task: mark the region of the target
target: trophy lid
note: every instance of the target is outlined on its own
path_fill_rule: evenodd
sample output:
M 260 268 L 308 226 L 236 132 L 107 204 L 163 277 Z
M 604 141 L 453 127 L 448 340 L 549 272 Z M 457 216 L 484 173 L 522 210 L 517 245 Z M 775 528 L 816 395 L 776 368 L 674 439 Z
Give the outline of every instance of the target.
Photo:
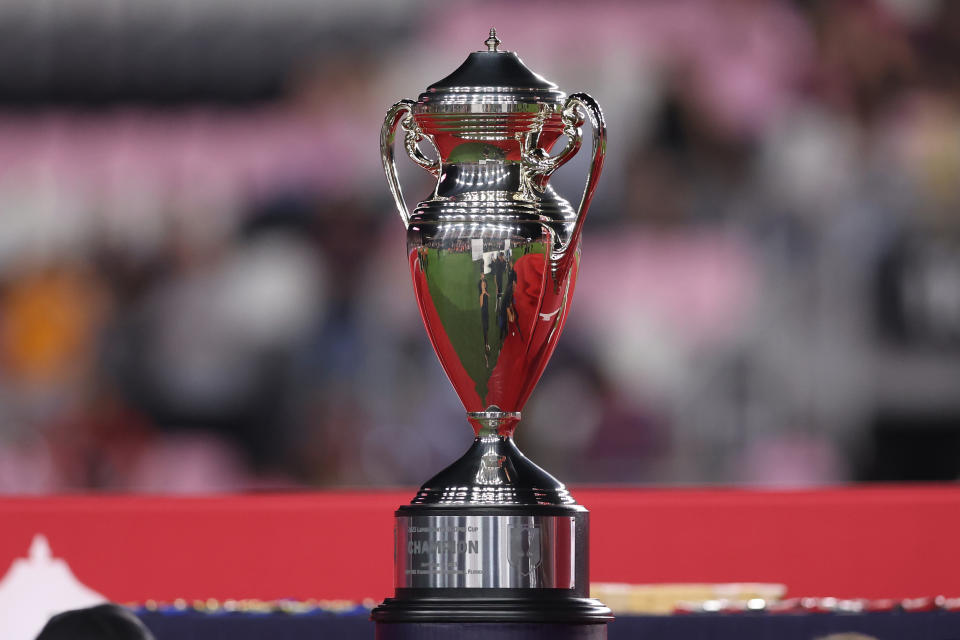
M 528 111 L 530 105 L 562 103 L 566 96 L 555 84 L 530 70 L 515 52 L 499 50 L 500 41 L 492 27 L 485 43 L 488 50 L 471 53 L 457 69 L 441 80 L 431 85 L 419 97 L 416 112 L 423 113 L 470 110 L 469 105 L 483 105 L 478 111 Z M 502 105 L 499 109 L 493 105 Z

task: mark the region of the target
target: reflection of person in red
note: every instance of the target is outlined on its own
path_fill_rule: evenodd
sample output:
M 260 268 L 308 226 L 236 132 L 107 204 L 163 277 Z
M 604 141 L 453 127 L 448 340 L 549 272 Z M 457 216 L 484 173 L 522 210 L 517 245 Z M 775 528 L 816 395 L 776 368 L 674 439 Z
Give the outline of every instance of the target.
M 519 257 L 513 268 L 516 274 L 511 308 L 515 310 L 515 331 L 511 321 L 497 361 L 488 383 L 487 405 L 495 405 L 504 411 L 517 411 L 521 410 L 544 369 L 554 349 L 567 314 L 577 273 L 575 267 L 570 272 L 568 285 L 556 290 L 547 268 L 546 255 L 538 253 L 531 253 Z

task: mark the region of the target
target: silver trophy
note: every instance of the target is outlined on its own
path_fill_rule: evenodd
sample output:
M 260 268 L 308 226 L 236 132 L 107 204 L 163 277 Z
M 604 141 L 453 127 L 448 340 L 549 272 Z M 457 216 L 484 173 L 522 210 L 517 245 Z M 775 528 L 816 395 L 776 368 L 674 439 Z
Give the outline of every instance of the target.
M 372 612 L 381 638 L 418 637 L 399 634 L 405 623 L 560 623 L 580 629 L 578 638 L 604 638 L 611 611 L 588 595 L 588 511 L 576 503 L 563 484 L 523 455 L 512 440 L 520 413 L 552 355 L 566 319 L 578 273 L 580 234 L 603 164 L 606 142 L 603 112 L 587 93 L 567 95 L 525 66 L 516 53 L 503 51 L 492 28 L 484 50 L 472 53 L 452 74 L 427 88 L 417 101 L 401 100 L 388 111 L 381 132 L 381 154 L 388 182 L 407 233 L 408 261 L 419 308 L 431 343 L 466 409 L 476 438 L 464 456 L 426 482 L 412 501 L 396 511 L 395 595 Z M 593 132 L 592 155 L 584 192 L 576 210 L 547 184 L 551 175 L 577 153 L 582 143 L 582 126 L 588 118 Z M 408 210 L 394 164 L 394 143 L 399 132 L 408 157 L 438 180 L 432 195 Z M 439 158 L 433 161 L 419 147 L 429 141 Z M 563 135 L 567 141 L 558 153 L 552 151 Z M 555 629 L 547 637 L 566 638 Z

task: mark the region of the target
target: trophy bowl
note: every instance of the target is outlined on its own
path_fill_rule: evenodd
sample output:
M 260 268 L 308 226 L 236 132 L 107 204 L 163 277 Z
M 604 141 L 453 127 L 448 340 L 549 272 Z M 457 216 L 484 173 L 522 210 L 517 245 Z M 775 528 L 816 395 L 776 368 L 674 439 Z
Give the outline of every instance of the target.
M 406 624 L 482 623 L 488 635 L 494 623 L 560 624 L 579 629 L 577 638 L 603 638 L 611 610 L 589 597 L 588 554 L 588 511 L 576 503 L 563 484 L 523 455 L 512 439 L 523 408 L 554 351 L 568 313 L 577 278 L 581 229 L 603 165 L 606 143 L 603 113 L 587 93 L 566 94 L 525 66 L 516 53 L 503 51 L 492 28 L 484 51 L 473 52 L 455 72 L 427 88 L 417 101 L 401 100 L 388 111 L 381 132 L 381 156 L 390 188 L 407 232 L 408 261 L 418 306 L 430 341 L 465 408 L 476 437 L 466 454 L 426 482 L 411 502 L 396 510 L 395 595 L 373 611 L 380 638 L 398 637 Z M 589 119 L 593 133 L 592 157 L 581 202 L 576 210 L 548 185 L 549 176 L 578 152 L 582 143 L 582 126 Z M 394 143 L 401 132 L 408 157 L 438 180 L 431 196 L 408 211 L 394 165 Z M 418 146 L 426 140 L 433 145 L 438 159 L 430 159 Z M 562 150 L 552 153 L 562 137 L 567 137 Z M 566 637 L 554 628 L 549 637 Z

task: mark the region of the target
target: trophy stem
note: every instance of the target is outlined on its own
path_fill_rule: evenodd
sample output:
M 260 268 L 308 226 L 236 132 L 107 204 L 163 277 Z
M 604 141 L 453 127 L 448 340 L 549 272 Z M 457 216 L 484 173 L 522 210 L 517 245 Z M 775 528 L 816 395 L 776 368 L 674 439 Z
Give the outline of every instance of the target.
M 468 412 L 467 416 L 478 438 L 494 436 L 512 437 L 517 424 L 521 418 L 521 412 L 501 412 L 498 407 L 493 406 L 482 412 Z

